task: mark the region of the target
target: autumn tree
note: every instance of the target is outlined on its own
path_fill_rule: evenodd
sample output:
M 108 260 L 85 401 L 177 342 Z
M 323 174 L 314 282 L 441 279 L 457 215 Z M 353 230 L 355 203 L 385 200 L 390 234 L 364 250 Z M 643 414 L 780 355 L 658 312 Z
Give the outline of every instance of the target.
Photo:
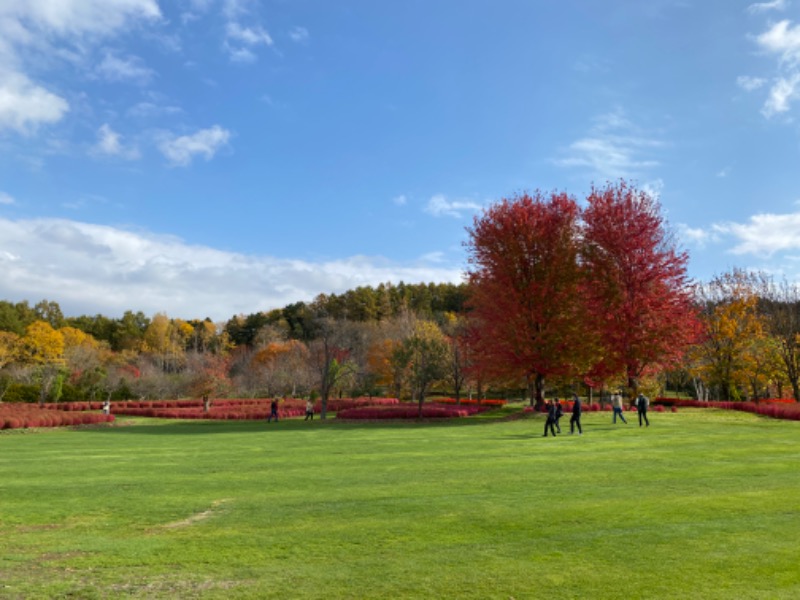
M 316 381 L 319 388 L 321 407 L 320 418 L 325 419 L 327 415 L 328 400 L 335 387 L 345 379 L 355 373 L 357 366 L 351 359 L 351 355 L 353 348 L 352 330 L 346 322 L 335 320 L 321 314 L 315 321 L 314 326 L 315 337 L 309 345 L 308 363 L 316 377 Z
M 267 395 L 278 393 L 296 395 L 298 388 L 304 389 L 308 383 L 307 373 L 308 349 L 304 343 L 297 340 L 285 340 L 281 341 L 271 341 L 254 353 L 251 362 L 251 368 L 256 371 Z
M 777 284 L 772 278 L 763 278 L 760 293 L 759 311 L 763 316 L 767 330 L 775 341 L 777 353 L 781 361 L 783 369 L 783 374 L 791 387 L 795 400 L 800 402 L 800 285 L 784 280 Z
M 186 341 L 192 336 L 194 330 L 189 324 L 179 320 L 170 320 L 165 313 L 158 313 L 151 320 L 143 336 L 143 351 L 150 356 L 163 371 L 173 373 L 179 371 L 184 365 Z
M 646 192 L 621 181 L 601 188 L 592 187 L 584 213 L 582 261 L 590 280 L 584 294 L 592 316 L 591 328 L 601 343 L 601 352 L 593 373 L 601 380 L 618 374 L 624 376 L 632 399 L 637 393 L 639 379 L 648 368 L 665 368 L 677 364 L 696 336 L 697 326 L 692 287 L 686 273 L 688 255 L 678 250 L 662 216 L 659 202 Z
M 566 194 L 553 192 L 548 196 L 538 192 L 503 200 L 476 216 L 466 244 L 470 266 L 468 270 L 473 343 L 486 376 L 525 377 L 533 403 L 534 394 L 538 405 L 542 403 L 546 377 L 556 375 L 576 375 L 587 369 L 593 346 L 586 324 L 582 287 L 583 274 L 578 255 L 579 208 L 575 200 Z
M 422 408 L 427 394 L 432 384 L 443 379 L 447 375 L 449 345 L 445 336 L 434 322 L 421 320 L 416 323 L 413 333 L 402 342 L 409 358 L 408 362 L 409 380 L 412 392 L 412 399 L 417 399 L 420 418 L 422 415 Z
M 468 374 L 473 364 L 473 353 L 469 343 L 469 326 L 466 319 L 453 313 L 446 313 L 445 322 L 442 328 L 448 342 L 449 348 L 447 360 L 447 382 L 451 387 L 457 404 L 460 404 L 462 391 L 466 383 Z
M 757 290 L 760 283 L 755 275 L 739 269 L 734 269 L 698 286 L 696 291 L 700 308 L 701 332 L 698 342 L 690 352 L 690 369 L 710 387 L 716 390 L 719 398 L 726 400 L 740 399 L 742 387 L 748 384 L 748 376 L 754 367 L 751 357 L 753 352 L 759 353 L 765 336 L 764 324 L 758 312 L 758 301 Z
M 64 340 L 62 334 L 45 321 L 37 321 L 27 326 L 25 334 L 20 341 L 20 356 L 23 361 L 35 364 L 47 364 L 62 359 L 64 348 Z
M 188 390 L 191 395 L 202 398 L 205 413 L 211 406 L 212 397 L 224 396 L 231 389 L 231 383 L 229 377 L 229 358 L 224 355 L 202 352 L 191 352 L 187 357 L 187 369 L 190 378 Z

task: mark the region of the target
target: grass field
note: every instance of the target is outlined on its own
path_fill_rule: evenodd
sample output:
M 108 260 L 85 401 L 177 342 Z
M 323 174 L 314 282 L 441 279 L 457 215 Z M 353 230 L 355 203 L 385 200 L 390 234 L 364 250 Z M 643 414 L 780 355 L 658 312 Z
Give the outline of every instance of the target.
M 125 426 L 69 431 L 13 432 L 0 435 L 0 598 L 547 598 L 800 599 L 800 424 L 746 414 L 706 410 L 686 410 L 676 413 L 651 413 L 651 428 L 611 424 L 610 413 L 584 414 L 584 435 L 543 438 L 541 416 L 509 421 L 486 417 L 447 423 L 400 424 L 320 422 L 135 422 Z

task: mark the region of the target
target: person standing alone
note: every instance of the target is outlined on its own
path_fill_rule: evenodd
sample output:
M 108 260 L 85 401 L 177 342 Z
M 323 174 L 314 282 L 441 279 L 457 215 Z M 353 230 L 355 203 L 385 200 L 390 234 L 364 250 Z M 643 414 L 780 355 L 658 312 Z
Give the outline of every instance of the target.
M 572 409 L 572 414 L 570 420 L 570 434 L 573 434 L 576 425 L 580 436 L 582 433 L 582 429 L 580 419 L 581 419 L 582 407 L 580 398 L 576 395 L 574 395 Z
M 268 424 L 274 418 L 278 423 L 278 403 L 276 399 L 273 399 L 270 406 L 270 415 L 268 418 Z
M 309 399 L 306 404 L 305 417 L 304 421 L 305 420 L 309 420 L 309 419 L 313 420 L 314 414 L 314 405 L 313 400 Z
M 649 405 L 649 399 L 645 395 L 640 393 L 637 398 L 637 409 L 640 428 L 642 425 L 642 421 L 644 421 L 649 428 L 649 421 L 647 416 L 647 412 Z

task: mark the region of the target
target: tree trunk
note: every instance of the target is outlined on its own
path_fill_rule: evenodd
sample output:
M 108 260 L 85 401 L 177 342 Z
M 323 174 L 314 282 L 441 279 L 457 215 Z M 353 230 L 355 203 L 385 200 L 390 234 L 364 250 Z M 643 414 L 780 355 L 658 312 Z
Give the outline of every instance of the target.
M 539 411 L 544 404 L 544 397 L 545 379 L 544 375 L 540 374 L 536 374 L 535 379 L 535 409 Z

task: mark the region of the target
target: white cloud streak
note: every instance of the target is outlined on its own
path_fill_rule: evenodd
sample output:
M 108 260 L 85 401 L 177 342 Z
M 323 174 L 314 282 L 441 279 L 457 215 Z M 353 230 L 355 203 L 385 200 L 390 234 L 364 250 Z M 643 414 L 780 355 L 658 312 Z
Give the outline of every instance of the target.
M 310 301 L 320 293 L 339 293 L 365 285 L 375 286 L 383 282 L 460 282 L 462 271 L 424 263 L 401 265 L 379 257 L 354 256 L 335 260 L 315 262 L 225 252 L 204 246 L 190 245 L 177 238 L 59 219 L 9 220 L 0 218 L 0 263 L 4 276 L 0 280 L 0 297 L 16 301 L 48 298 L 59 302 L 67 315 L 100 314 L 120 317 L 125 310 L 142 311 L 146 314 L 165 312 L 172 317 L 226 319 L 234 315 L 278 308 L 297 301 Z
M 12 205 L 16 203 L 15 199 L 10 195 L 4 192 L 0 191 L 0 205 Z
M 22 134 L 31 134 L 41 125 L 54 123 L 59 121 L 69 109 L 69 104 L 64 99 L 29 80 L 24 74 L 16 72 L 4 72 L 0 69 L 0 131 L 4 129 L 10 129 Z
M 788 4 L 787 0 L 771 0 L 773 1 L 765 2 L 755 3 L 748 6 L 747 11 L 752 14 L 767 12 L 773 10 L 784 10 L 787 8 Z
M 773 81 L 761 111 L 766 118 L 771 118 L 789 112 L 794 101 L 800 98 L 800 25 L 793 26 L 791 21 L 783 20 L 773 24 L 765 31 L 754 38 L 757 45 L 767 54 L 777 57 L 779 74 Z M 761 78 L 738 79 L 739 84 L 746 89 L 756 89 L 755 82 L 762 82 Z
M 122 158 L 128 160 L 135 160 L 141 157 L 137 148 L 133 146 L 128 147 L 122 143 L 120 134 L 116 132 L 107 124 L 103 124 L 98 131 L 98 141 L 91 151 L 96 155 L 103 155 Z
M 751 92 L 756 90 L 764 86 L 768 81 L 764 78 L 755 77 L 747 76 L 739 76 L 736 81 L 737 85 L 746 91 Z
M 296 43 L 304 43 L 308 41 L 310 36 L 308 31 L 306 28 L 297 26 L 293 28 L 289 31 L 289 35 L 290 39 Z
M 123 58 L 118 57 L 112 53 L 106 53 L 103 60 L 97 67 L 97 73 L 108 81 L 127 82 L 131 82 L 141 84 L 146 84 L 150 82 L 154 75 L 154 71 L 144 66 L 140 58 L 135 56 L 130 56 Z
M 642 132 L 630 122 L 621 110 L 599 116 L 587 136 L 572 142 L 563 153 L 562 157 L 553 161 L 560 167 L 584 169 L 601 178 L 611 179 L 641 175 L 660 164 L 657 160 L 648 156 L 655 149 L 664 145 L 661 141 Z
M 26 60 L 31 58 L 47 63 L 59 60 L 76 60 L 91 46 L 140 20 L 156 21 L 162 19 L 157 0 L 0 0 L 0 103 L 0 130 L 14 130 L 23 134 L 33 133 L 41 126 L 59 122 L 69 110 L 69 103 L 56 92 L 33 80 L 26 70 Z
M 713 225 L 714 233 L 733 236 L 737 241 L 730 252 L 738 255 L 749 254 L 764 257 L 769 257 L 776 253 L 785 251 L 800 250 L 800 237 L 796 234 L 800 229 L 800 213 L 778 214 L 765 213 L 752 216 L 747 223 L 727 222 Z
M 254 50 L 260 46 L 273 46 L 273 41 L 269 33 L 259 25 L 252 27 L 244 27 L 236 22 L 229 22 L 226 26 L 226 37 L 223 45 L 228 54 L 231 61 L 236 62 L 253 62 L 258 58 Z
M 170 136 L 163 139 L 159 145 L 160 150 L 173 166 L 188 166 L 196 156 L 200 155 L 209 160 L 223 147 L 228 144 L 231 135 L 229 131 L 215 124 L 213 127 L 199 131 L 193 134 L 176 137 Z
M 448 200 L 443 194 L 437 194 L 430 198 L 424 210 L 428 213 L 436 217 L 447 216 L 460 219 L 465 212 L 472 213 L 480 210 L 484 207 L 476 202 L 469 200 Z

